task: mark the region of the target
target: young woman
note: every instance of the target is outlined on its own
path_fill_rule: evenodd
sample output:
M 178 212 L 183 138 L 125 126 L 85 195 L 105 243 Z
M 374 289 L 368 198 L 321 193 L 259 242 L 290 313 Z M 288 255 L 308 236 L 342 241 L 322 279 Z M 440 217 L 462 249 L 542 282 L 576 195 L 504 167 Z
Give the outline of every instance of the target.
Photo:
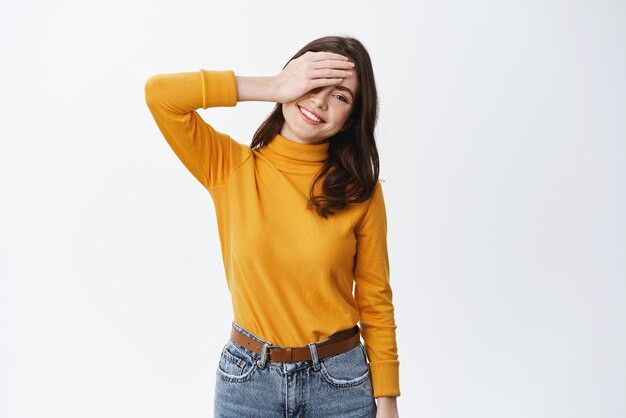
M 386 238 L 387 220 L 379 173 L 379 158 L 374 136 L 378 108 L 377 93 L 370 57 L 364 46 L 355 38 L 331 36 L 314 40 L 297 52 L 278 75 L 257 77 L 235 75 L 233 70 L 207 70 L 150 76 L 145 85 L 146 102 L 162 134 L 180 160 L 211 195 L 215 207 L 224 266 L 234 314 L 229 339 L 221 351 L 216 374 L 215 417 L 397 417 L 396 397 L 400 395 L 398 354 Z M 200 108 L 234 106 L 241 101 L 276 101 L 276 107 L 256 132 L 249 147 L 207 124 L 195 111 Z

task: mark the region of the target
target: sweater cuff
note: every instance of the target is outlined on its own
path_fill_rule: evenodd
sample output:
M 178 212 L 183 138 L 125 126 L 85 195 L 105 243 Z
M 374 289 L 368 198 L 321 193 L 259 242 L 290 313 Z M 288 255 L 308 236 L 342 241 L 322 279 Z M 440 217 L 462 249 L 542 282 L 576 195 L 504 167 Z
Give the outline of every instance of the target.
M 200 72 L 202 83 L 202 108 L 206 109 L 210 107 L 232 107 L 236 105 L 238 101 L 237 81 L 233 70 L 218 71 L 201 69 Z
M 370 362 L 370 368 L 371 372 L 374 396 L 376 398 L 385 396 L 394 397 L 400 396 L 399 379 L 399 360 L 386 360 L 384 361 Z

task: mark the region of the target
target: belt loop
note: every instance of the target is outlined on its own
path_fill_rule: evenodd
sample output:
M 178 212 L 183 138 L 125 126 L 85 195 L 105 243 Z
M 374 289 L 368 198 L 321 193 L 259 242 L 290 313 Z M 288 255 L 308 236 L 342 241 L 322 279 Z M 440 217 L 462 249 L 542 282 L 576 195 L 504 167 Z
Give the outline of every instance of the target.
M 319 371 L 320 369 L 320 365 L 318 356 L 316 343 L 310 343 L 308 344 L 307 344 L 310 350 L 313 363 L 313 367 L 315 371 Z
M 258 362 L 260 367 L 260 369 L 264 369 L 264 368 L 266 365 L 267 357 L 269 350 L 269 346 L 271 346 L 267 343 L 264 343 L 263 347 L 260 361 Z

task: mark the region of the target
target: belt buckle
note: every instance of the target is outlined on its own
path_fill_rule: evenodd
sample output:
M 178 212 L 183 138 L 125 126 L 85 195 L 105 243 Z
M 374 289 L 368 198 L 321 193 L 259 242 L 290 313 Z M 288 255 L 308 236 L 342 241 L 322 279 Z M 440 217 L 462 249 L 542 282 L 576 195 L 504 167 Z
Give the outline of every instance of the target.
M 271 349 L 274 348 L 281 348 L 281 346 L 277 345 L 271 344 L 267 346 L 267 356 L 268 354 L 267 360 L 270 360 L 271 353 Z M 261 354 L 263 354 L 262 352 Z
M 294 362 L 293 357 L 294 352 L 293 350 L 299 347 L 285 347 L 277 345 L 268 345 L 268 361 L 271 361 L 271 348 L 278 348 L 284 350 L 287 354 L 288 358 L 283 361 L 286 362 L 290 363 Z
M 265 360 L 266 364 L 271 362 L 271 348 L 273 348 L 280 347 L 280 346 L 272 344 L 271 344 L 267 346 L 267 350 L 265 353 L 262 347 L 261 352 L 261 358 L 266 354 L 266 358 Z M 261 359 L 257 360 L 257 362 L 256 360 L 257 364 L 261 365 Z

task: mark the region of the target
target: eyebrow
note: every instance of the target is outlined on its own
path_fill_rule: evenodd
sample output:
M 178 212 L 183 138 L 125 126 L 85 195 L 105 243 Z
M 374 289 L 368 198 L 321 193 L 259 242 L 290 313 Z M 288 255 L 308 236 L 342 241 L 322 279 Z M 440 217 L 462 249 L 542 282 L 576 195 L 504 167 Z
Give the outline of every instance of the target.
M 351 89 L 345 86 L 340 85 L 336 85 L 335 88 L 335 89 L 348 92 L 352 96 L 353 100 L 355 96 Z

